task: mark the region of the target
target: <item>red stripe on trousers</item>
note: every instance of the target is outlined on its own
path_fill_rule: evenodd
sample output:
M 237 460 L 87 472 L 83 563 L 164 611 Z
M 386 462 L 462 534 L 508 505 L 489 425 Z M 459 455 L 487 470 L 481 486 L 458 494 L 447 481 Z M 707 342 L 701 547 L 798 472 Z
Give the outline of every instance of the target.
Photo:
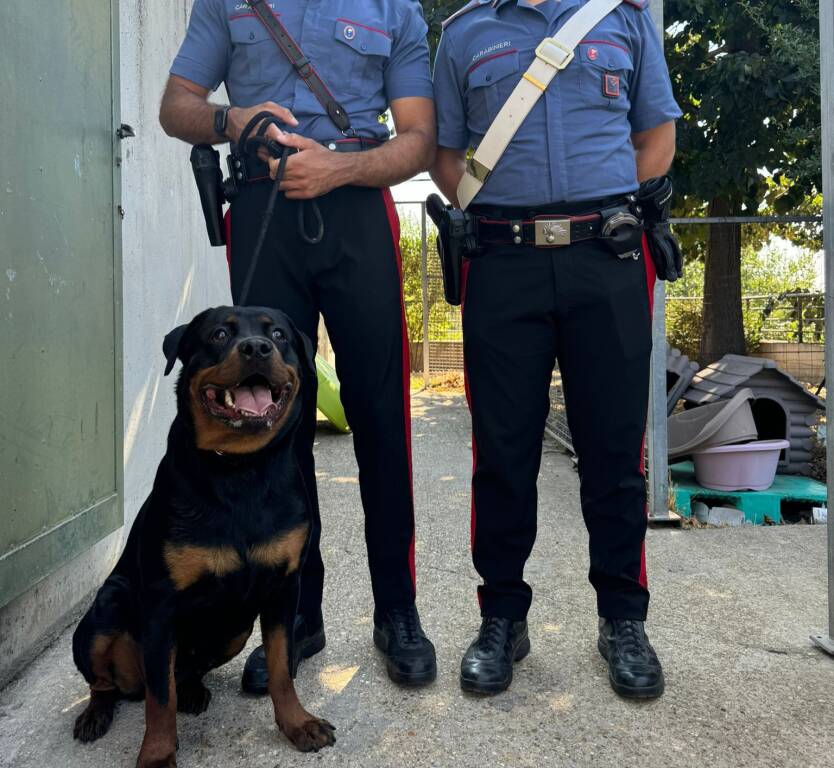
M 231 240 L 231 208 L 229 208 L 224 215 L 224 227 L 226 242 L 226 257 L 229 270 L 231 276 L 232 251 Z
M 471 487 L 470 533 L 470 549 L 474 553 L 475 543 L 476 517 L 476 511 L 474 493 L 474 475 L 477 464 L 477 447 L 473 427 L 472 436 L 472 475 L 473 481 Z M 466 260 L 462 264 L 461 303 L 461 319 L 465 310 L 465 303 L 466 291 L 470 262 Z M 471 416 L 472 408 L 471 393 L 468 372 L 464 361 L 464 381 L 466 398 Z
M 403 282 L 402 259 L 400 247 L 400 221 L 390 189 L 383 189 L 382 194 L 391 232 L 398 268 L 400 287 L 402 354 L 403 382 L 403 397 L 406 440 L 408 456 L 409 478 L 412 502 L 412 515 L 414 515 L 413 477 L 411 435 L 410 382 L 410 359 L 408 345 L 408 336 L 403 291 Z M 414 531 L 409 552 L 409 565 L 413 584 L 416 592 L 416 573 L 415 554 L 416 522 L 413 522 Z
M 474 486 L 474 477 L 477 464 L 478 453 L 474 430 L 474 420 L 471 435 L 472 447 L 472 477 L 470 494 L 471 498 L 470 519 L 470 549 L 474 557 L 477 520 Z M 467 260 L 462 263 L 461 288 L 461 318 L 463 319 L 469 272 L 471 262 Z M 464 380 L 466 397 L 471 417 L 472 411 L 472 400 L 468 373 L 464 360 Z M 483 607 L 480 589 L 477 594 L 479 606 Z
M 647 283 L 650 318 L 653 318 L 654 304 L 654 289 L 656 281 L 656 269 L 650 251 L 648 241 L 644 234 L 642 246 Z M 641 562 L 639 582 L 644 588 L 647 588 L 646 547 L 644 538 L 641 549 Z M 640 454 L 640 472 L 645 476 L 645 454 L 646 434 L 644 429 L 644 432 Z M 648 517 L 648 504 L 646 507 L 646 514 Z

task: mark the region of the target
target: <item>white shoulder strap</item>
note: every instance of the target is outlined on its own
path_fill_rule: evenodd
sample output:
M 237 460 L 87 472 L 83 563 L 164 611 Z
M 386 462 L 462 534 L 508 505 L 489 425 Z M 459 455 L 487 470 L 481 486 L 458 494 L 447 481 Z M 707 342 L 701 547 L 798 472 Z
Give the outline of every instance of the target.
M 497 115 L 471 159 L 457 189 L 458 201 L 461 209 L 466 209 L 479 192 L 489 175 L 493 171 L 515 134 L 550 83 L 562 69 L 566 68 L 574 58 L 574 50 L 582 39 L 606 16 L 621 4 L 624 0 L 591 0 L 577 11 L 552 38 L 545 38 L 536 50 L 536 57 Z

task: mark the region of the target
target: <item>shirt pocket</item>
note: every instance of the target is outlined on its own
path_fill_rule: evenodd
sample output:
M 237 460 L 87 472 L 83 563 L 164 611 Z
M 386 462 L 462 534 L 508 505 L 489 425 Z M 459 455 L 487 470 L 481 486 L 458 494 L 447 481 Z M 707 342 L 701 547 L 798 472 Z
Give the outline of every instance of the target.
M 627 112 L 630 105 L 628 95 L 629 87 L 634 68 L 630 53 L 618 44 L 602 41 L 579 44 L 579 49 L 581 89 L 586 103 L 596 106 Z
M 482 59 L 468 70 L 466 87 L 467 111 L 470 121 L 470 128 L 477 133 L 484 134 L 491 124 L 518 83 L 521 76 L 519 72 L 519 51 L 510 51 Z
M 326 65 L 322 62 L 322 70 L 328 72 L 328 78 L 332 79 L 334 93 L 338 93 L 344 89 L 353 94 L 370 96 L 383 89 L 384 69 L 391 55 L 392 45 L 392 38 L 381 26 L 382 22 L 361 21 L 339 18 L 334 21 L 333 39 L 335 43 L 332 52 L 328 51 L 328 61 Z
M 232 88 L 236 84 L 263 84 L 274 81 L 280 77 L 280 63 L 277 58 L 282 55 L 264 26 L 257 18 L 244 17 L 230 20 L 229 25 L 232 48 L 229 77 Z

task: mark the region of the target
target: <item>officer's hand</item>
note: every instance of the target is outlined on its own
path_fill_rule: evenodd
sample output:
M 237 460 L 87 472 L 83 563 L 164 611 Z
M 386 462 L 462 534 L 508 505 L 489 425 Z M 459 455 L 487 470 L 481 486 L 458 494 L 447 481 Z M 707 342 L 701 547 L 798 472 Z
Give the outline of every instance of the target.
M 273 102 L 265 102 L 248 108 L 233 107 L 229 110 L 227 120 L 227 135 L 232 142 L 238 143 L 241 133 L 249 121 L 260 112 L 270 112 L 282 122 L 293 127 L 298 127 L 298 122 L 290 110 Z M 265 136 L 272 139 L 278 139 L 282 133 L 276 125 L 270 125 L 267 130 Z M 258 153 L 263 161 L 268 160 L 268 154 L 261 148 Z M 255 135 L 257 131 L 257 126 L 250 135 Z
M 348 171 L 350 156 L 331 151 L 312 139 L 296 134 L 284 133 L 278 139 L 280 144 L 299 150 L 287 158 L 285 174 L 281 186 L 287 198 L 296 199 L 311 199 L 325 194 L 333 189 L 349 182 Z M 277 176 L 279 161 L 275 159 L 269 159 L 270 174 L 273 179 Z

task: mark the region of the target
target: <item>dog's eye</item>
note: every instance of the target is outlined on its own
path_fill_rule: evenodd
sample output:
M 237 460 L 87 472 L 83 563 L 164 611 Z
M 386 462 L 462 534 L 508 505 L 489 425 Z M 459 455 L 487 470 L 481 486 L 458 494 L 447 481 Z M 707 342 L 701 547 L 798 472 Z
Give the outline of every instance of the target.
M 280 342 L 285 341 L 286 338 L 284 333 L 279 329 L 274 329 L 271 334 L 272 340 L 277 343 Z
M 225 342 L 228 338 L 228 333 L 224 328 L 220 328 L 215 330 L 211 337 L 211 341 L 220 343 Z

